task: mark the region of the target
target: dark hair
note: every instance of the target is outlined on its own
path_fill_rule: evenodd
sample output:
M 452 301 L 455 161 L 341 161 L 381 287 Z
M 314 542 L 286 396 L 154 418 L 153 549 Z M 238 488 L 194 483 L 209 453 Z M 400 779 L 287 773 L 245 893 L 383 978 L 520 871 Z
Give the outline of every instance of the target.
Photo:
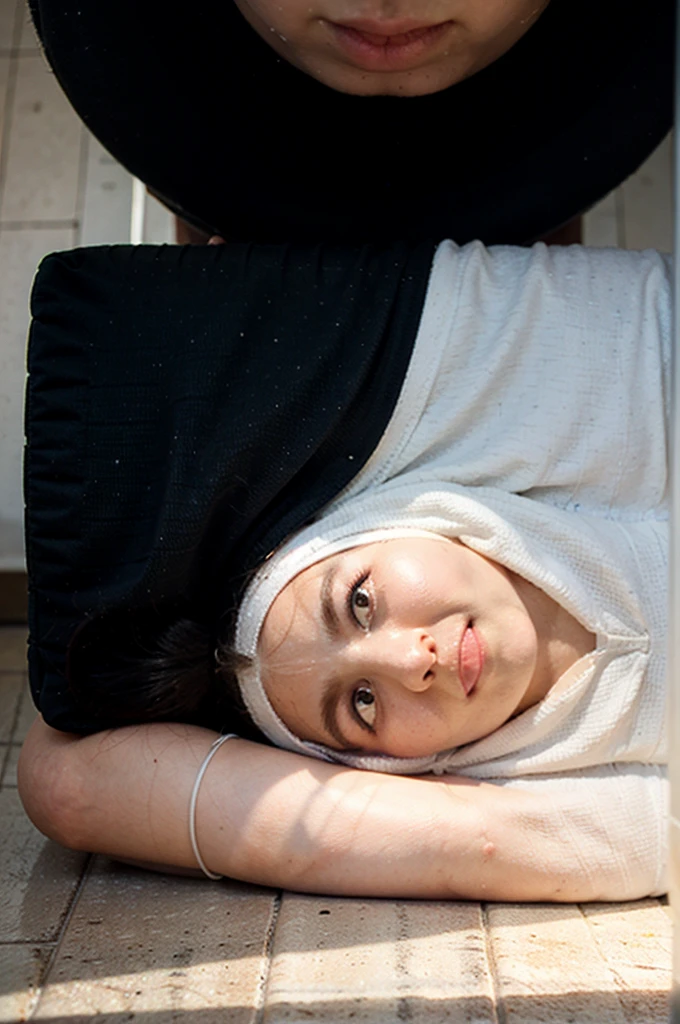
M 234 731 L 247 738 L 263 739 L 249 718 L 242 702 L 236 676 L 237 669 L 249 662 L 217 636 L 215 629 L 179 609 L 152 608 L 148 609 L 120 609 L 85 620 L 71 639 L 67 655 L 67 680 L 80 707 L 105 727 L 152 721 L 180 721 L 203 725 L 221 731 Z

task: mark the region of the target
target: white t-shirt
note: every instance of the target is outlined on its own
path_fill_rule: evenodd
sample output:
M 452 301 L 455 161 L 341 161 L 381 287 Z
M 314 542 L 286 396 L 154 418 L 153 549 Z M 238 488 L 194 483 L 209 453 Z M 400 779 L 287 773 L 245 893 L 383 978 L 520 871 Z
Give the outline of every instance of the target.
M 590 873 L 602 898 L 634 898 L 666 891 L 667 768 L 665 651 L 668 542 L 666 419 L 670 333 L 669 266 L 660 254 L 561 248 L 486 248 L 477 243 L 460 248 L 447 241 L 437 250 L 412 360 L 397 406 L 380 444 L 362 471 L 314 523 L 290 542 L 263 575 L 270 591 L 312 562 L 351 545 L 352 538 L 384 529 L 395 535 L 424 531 L 453 537 L 520 574 L 545 591 L 597 637 L 597 647 L 555 684 L 545 699 L 482 740 L 432 758 L 399 759 L 310 750 L 352 766 L 404 773 L 447 772 L 538 790 L 550 795 L 548 828 L 558 831 L 573 858 L 572 832 L 584 871 Z
M 478 488 L 496 487 L 579 514 L 611 552 L 619 590 L 631 589 L 630 596 L 612 594 L 611 567 L 602 564 L 600 579 L 587 580 L 585 565 L 570 596 L 574 604 L 552 594 L 597 634 L 597 651 L 556 684 L 542 702 L 483 739 L 440 759 L 434 770 L 550 790 L 564 806 L 563 829 L 575 815 L 593 814 L 593 830 L 605 826 L 612 836 L 612 857 L 620 861 L 631 888 L 656 894 L 665 891 L 667 781 L 666 692 L 665 670 L 668 525 L 666 410 L 668 396 L 671 311 L 668 261 L 657 253 L 593 252 L 578 247 L 522 250 L 444 243 L 437 252 L 410 371 L 382 444 L 346 494 L 412 470 L 446 468 L 446 478 Z M 507 546 L 500 537 L 484 550 L 502 564 Z M 522 565 L 523 574 L 545 589 L 543 575 Z M 535 554 L 544 565 L 550 551 Z

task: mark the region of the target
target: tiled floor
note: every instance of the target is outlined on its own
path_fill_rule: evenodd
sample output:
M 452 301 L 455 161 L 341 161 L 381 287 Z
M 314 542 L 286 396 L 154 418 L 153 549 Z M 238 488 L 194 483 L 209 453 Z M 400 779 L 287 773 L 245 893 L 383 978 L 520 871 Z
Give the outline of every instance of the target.
M 623 905 L 559 906 L 332 899 L 273 892 L 246 885 L 157 876 L 63 850 L 42 838 L 25 818 L 17 797 L 14 771 L 19 746 L 33 715 L 24 672 L 25 630 L 0 629 L 0 923 L 0 1024 L 25 1020 L 75 1022 L 83 1021 L 206 1024 L 286 1024 L 305 1021 L 356 1024 L 464 1024 L 666 1024 L 670 974 L 671 925 L 667 906 L 658 899 Z
M 279 1024 L 310 1020 L 380 1024 L 400 1021 L 493 1024 L 584 1024 L 660 1024 L 667 1019 L 671 932 L 668 908 L 657 899 L 623 906 L 526 906 L 321 899 L 266 891 L 243 885 L 160 877 L 66 851 L 43 839 L 25 818 L 15 791 L 18 748 L 34 714 L 26 687 L 23 629 L 0 629 L 0 1023 L 20 1021 L 183 1021 L 187 1024 Z M 43 63 L 20 0 L 0 0 L 0 569 L 21 567 L 21 412 L 28 291 L 35 267 L 45 252 L 74 245 L 129 239 L 132 182 L 78 122 Z M 585 228 L 587 244 L 671 249 L 670 143 L 666 142 L 634 177 L 587 215 Z M 171 224 L 161 206 L 149 203 L 144 237 L 156 241 L 170 240 Z

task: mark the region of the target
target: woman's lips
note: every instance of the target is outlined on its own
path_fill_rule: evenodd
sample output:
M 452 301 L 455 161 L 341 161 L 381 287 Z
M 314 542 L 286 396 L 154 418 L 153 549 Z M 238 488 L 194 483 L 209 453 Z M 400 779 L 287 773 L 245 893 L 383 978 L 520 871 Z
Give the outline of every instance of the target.
M 338 46 L 352 63 L 366 70 L 389 71 L 407 70 L 418 64 L 442 39 L 452 26 L 451 20 L 435 25 L 410 27 L 406 24 L 396 24 L 391 28 L 377 24 L 370 28 L 356 22 L 343 25 L 329 22 Z
M 480 638 L 471 623 L 468 623 L 464 630 L 459 647 L 459 678 L 466 695 L 470 694 L 479 680 L 484 666 L 484 653 Z

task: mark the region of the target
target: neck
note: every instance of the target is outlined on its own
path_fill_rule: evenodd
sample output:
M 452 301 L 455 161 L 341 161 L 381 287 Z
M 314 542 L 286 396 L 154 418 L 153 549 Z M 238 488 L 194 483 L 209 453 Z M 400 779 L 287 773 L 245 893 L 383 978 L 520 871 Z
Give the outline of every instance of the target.
M 537 587 L 521 577 L 513 575 L 513 582 L 532 620 L 538 640 L 538 653 L 536 667 L 529 686 L 516 712 L 520 713 L 543 699 L 557 680 L 582 657 L 596 648 L 596 637 L 559 604 Z

